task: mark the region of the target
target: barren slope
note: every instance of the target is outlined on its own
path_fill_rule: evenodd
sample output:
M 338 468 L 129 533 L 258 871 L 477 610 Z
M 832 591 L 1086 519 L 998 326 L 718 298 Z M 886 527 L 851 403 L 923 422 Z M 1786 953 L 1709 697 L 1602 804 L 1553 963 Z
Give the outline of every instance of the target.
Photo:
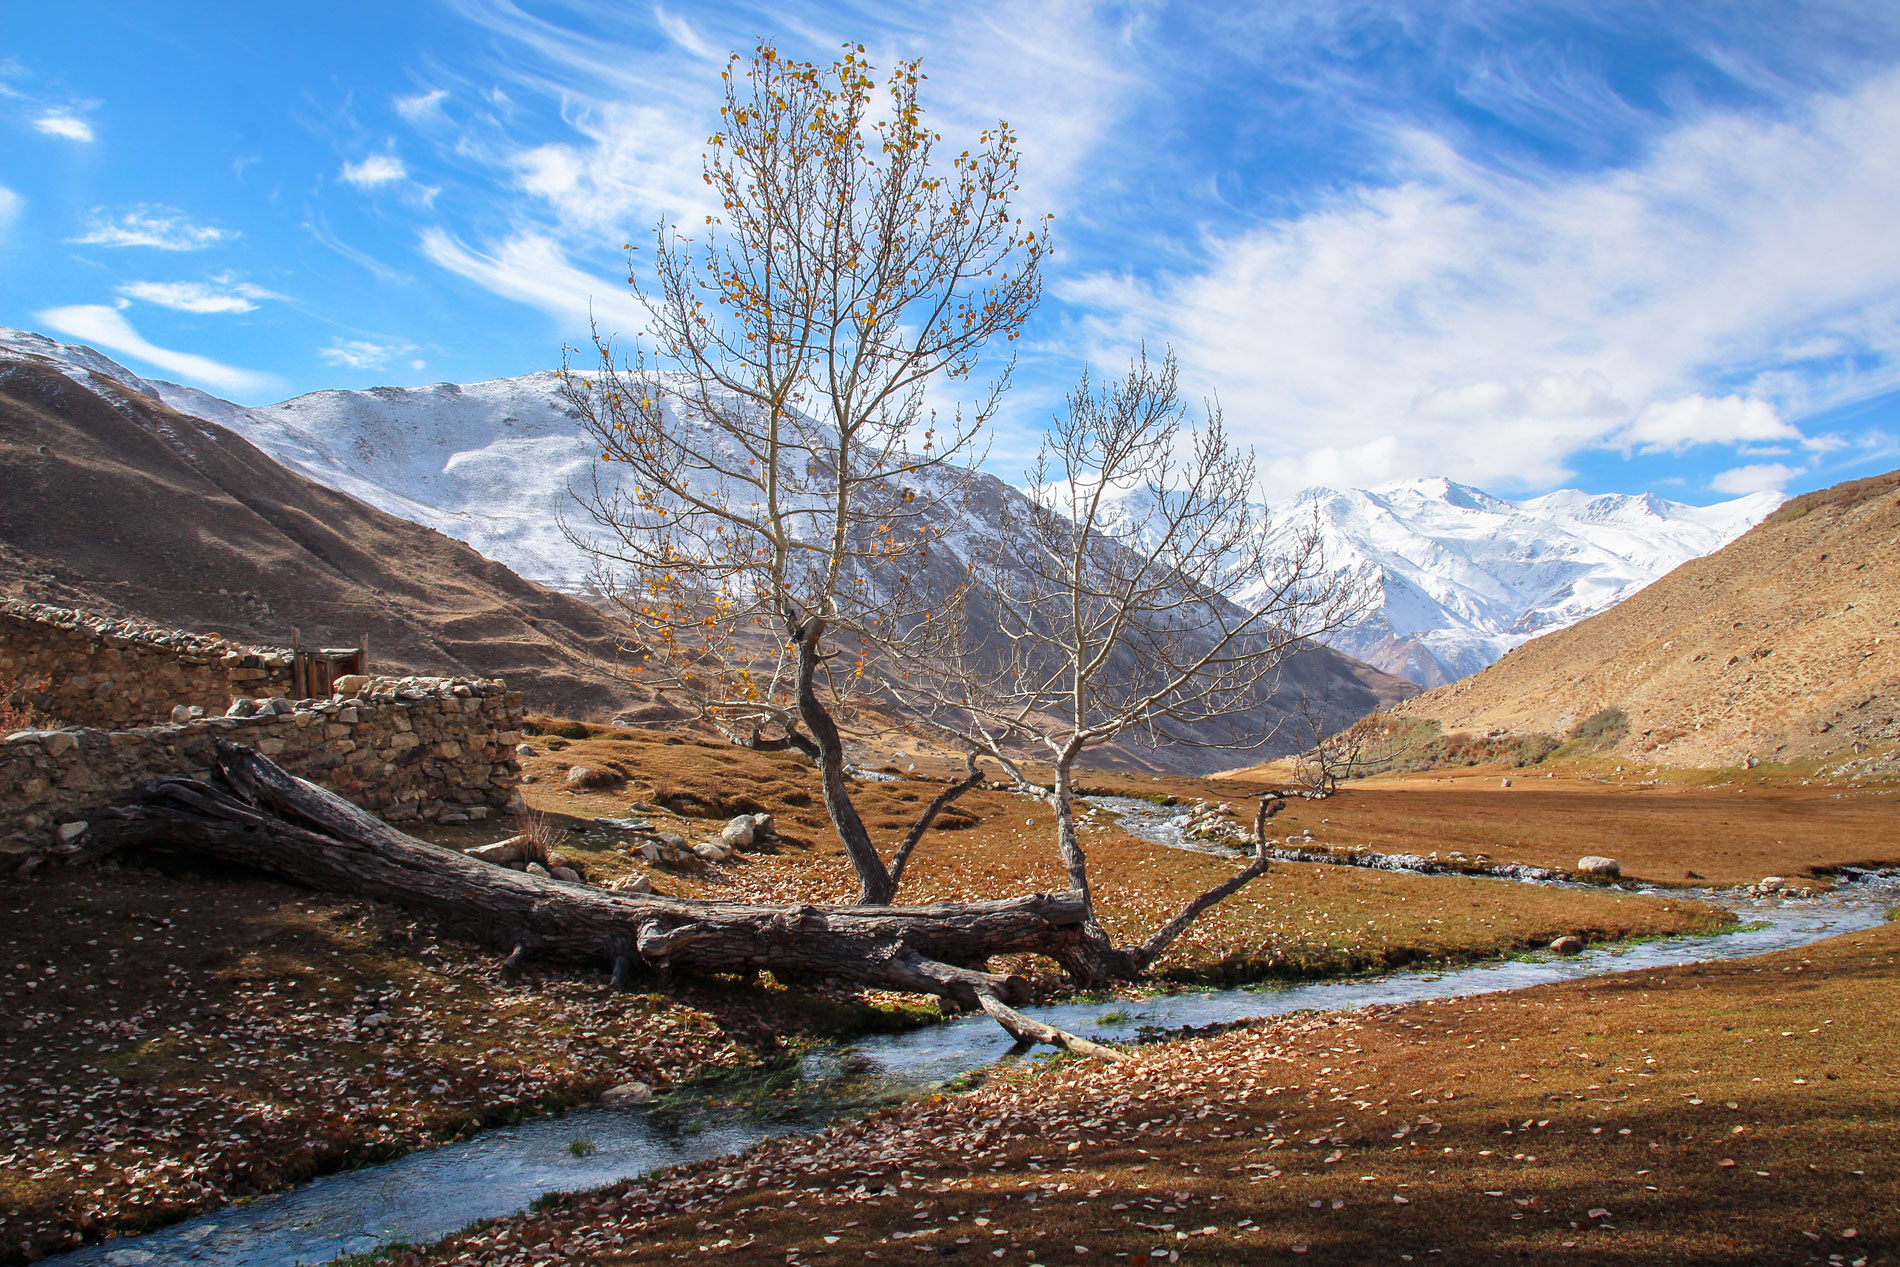
M 352 645 L 365 632 L 378 668 L 502 676 L 540 708 L 602 716 L 642 706 L 647 698 L 616 670 L 613 626 L 600 612 L 573 598 L 536 586 L 444 535 L 389 515 L 288 471 L 243 439 L 216 424 L 175 412 L 144 394 L 95 376 L 93 391 L 30 357 L 0 360 L 0 591 L 118 612 L 250 641 L 286 644 L 295 625 L 307 644 Z
M 1400 715 L 1436 719 L 1447 731 L 1567 733 L 1577 722 L 1604 708 L 1621 707 L 1629 716 L 1629 733 L 1613 751 L 1675 765 L 1721 766 L 1754 759 L 1783 761 L 1892 748 L 1900 732 L 1900 472 L 1836 486 L 1793 500 L 1726 548 L 1682 566 L 1606 613 L 1527 643 L 1473 678 L 1435 689 L 1398 707 Z

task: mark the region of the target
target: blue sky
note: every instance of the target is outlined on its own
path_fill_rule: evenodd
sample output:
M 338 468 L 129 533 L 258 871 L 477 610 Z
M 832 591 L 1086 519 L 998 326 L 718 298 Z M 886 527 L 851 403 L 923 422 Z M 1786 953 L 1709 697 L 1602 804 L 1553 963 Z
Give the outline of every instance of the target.
M 930 117 L 956 146 L 1000 116 L 1023 136 L 1024 209 L 1055 213 L 1058 245 L 991 461 L 1007 477 L 1082 364 L 1114 367 L 1141 341 L 1175 346 L 1191 391 L 1220 396 L 1230 426 L 1258 450 L 1277 490 L 1445 475 L 1513 495 L 1568 485 L 1706 501 L 1769 486 L 1799 491 L 1900 464 L 1900 5 L 1387 3 L 630 5 L 482 0 L 307 6 L 144 3 L 0 5 L 0 322 L 99 347 L 137 370 L 258 404 L 321 388 L 464 381 L 549 368 L 584 331 L 589 303 L 611 329 L 637 330 L 618 247 L 700 207 L 699 152 L 714 123 L 724 55 L 765 35 L 795 55 L 826 59 L 847 39 L 865 44 L 879 63 L 921 55 Z

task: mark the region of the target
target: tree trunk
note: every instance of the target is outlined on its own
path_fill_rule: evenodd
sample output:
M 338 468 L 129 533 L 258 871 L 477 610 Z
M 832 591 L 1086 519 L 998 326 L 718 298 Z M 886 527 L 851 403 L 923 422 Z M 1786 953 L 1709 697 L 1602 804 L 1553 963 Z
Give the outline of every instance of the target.
M 624 978 L 634 964 L 701 972 L 753 972 L 936 995 L 964 1008 L 1027 1002 L 1026 982 L 983 970 L 990 956 L 1037 952 L 1058 957 L 1086 922 L 1080 897 L 1065 893 L 914 907 L 771 906 L 638 895 L 527 875 L 410 837 L 325 790 L 295 777 L 249 749 L 216 740 L 216 783 L 171 776 L 152 784 L 137 804 L 95 815 L 92 827 L 62 854 L 68 861 L 96 857 L 123 848 L 169 846 L 248 867 L 317 889 L 383 899 L 429 913 L 452 928 L 510 951 L 513 963 L 531 957 L 598 963 Z
M 867 905 L 885 905 L 894 900 L 897 884 L 881 858 L 851 799 L 845 769 L 843 740 L 834 720 L 817 695 L 815 679 L 825 625 L 822 619 L 814 616 L 795 628 L 798 650 L 796 687 L 799 715 L 811 735 L 820 772 L 822 792 L 827 811 L 860 883 L 860 903 Z

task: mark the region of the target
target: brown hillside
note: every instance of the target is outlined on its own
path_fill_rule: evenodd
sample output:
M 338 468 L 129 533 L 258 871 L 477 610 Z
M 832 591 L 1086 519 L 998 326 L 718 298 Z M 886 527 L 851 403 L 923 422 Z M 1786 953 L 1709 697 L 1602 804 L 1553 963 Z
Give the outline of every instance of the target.
M 350 645 L 366 632 L 378 669 L 503 677 L 539 708 L 600 717 L 651 704 L 619 671 L 613 627 L 603 614 L 577 599 L 534 585 L 447 536 L 379 511 L 289 471 L 232 432 L 105 381 L 94 391 L 31 359 L 0 362 L 0 593 L 99 609 L 253 642 L 286 644 L 295 625 L 307 644 Z
M 1900 739 L 1900 471 L 1829 488 L 1794 500 L 1724 549 L 1682 566 L 1611 610 L 1564 630 L 1535 639 L 1475 676 L 1423 694 L 1394 710 L 1404 716 L 1438 720 L 1446 731 L 1564 734 L 1602 708 L 1621 708 L 1629 717 L 1629 733 L 1609 751 L 1674 765 L 1723 766 L 1754 759 L 1782 761 L 1887 749 Z

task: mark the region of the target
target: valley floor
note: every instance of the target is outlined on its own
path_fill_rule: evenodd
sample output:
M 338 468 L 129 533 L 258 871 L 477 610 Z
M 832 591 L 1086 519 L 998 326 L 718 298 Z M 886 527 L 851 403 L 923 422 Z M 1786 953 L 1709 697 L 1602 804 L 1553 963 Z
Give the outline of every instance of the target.
M 898 1262 L 1471 1263 L 1890 1263 L 1900 1251 L 1900 1061 L 1888 1022 L 1900 997 L 1900 926 L 1889 926 L 1762 958 L 1598 978 L 1504 994 L 1260 1023 L 1142 1049 L 1118 1066 L 1067 1060 L 1000 1076 L 980 1090 L 900 1107 L 811 1137 L 771 1140 L 746 1154 L 552 1202 L 534 1215 L 489 1224 L 425 1250 L 390 1256 L 401 1267 L 669 1261 L 828 1263 Z
M 556 1111 L 630 1079 L 675 1088 L 732 1069 L 768 1067 L 799 1047 L 858 1029 L 916 1023 L 915 1000 L 864 1000 L 772 983 L 678 982 L 664 993 L 612 993 L 602 972 L 546 970 L 504 980 L 495 954 L 450 939 L 388 907 L 318 896 L 245 876 L 89 869 L 51 873 L 0 891 L 14 965 L 0 989 L 0 1263 L 146 1226 L 529 1114 Z M 1706 930 L 1725 917 L 1691 900 L 1279 864 L 1179 942 L 1162 969 L 1184 981 L 1325 975 L 1429 959 L 1453 961 L 1513 953 L 1573 932 L 1595 941 Z M 793 760 L 655 733 L 630 731 L 575 741 L 536 739 L 534 802 L 577 830 L 561 850 L 598 881 L 641 869 L 595 817 L 637 815 L 703 840 L 732 813 L 770 810 L 779 816 L 779 846 L 685 874 L 650 870 L 657 887 L 676 894 L 826 901 L 850 896 L 849 871 L 827 831 L 809 770 Z M 910 901 L 1060 888 L 1044 806 L 999 791 L 975 791 L 920 848 L 903 896 Z M 1235 863 L 1141 842 L 1103 820 L 1086 830 L 1105 919 L 1119 935 L 1141 935 Z M 865 785 L 863 805 L 874 830 L 893 837 L 936 785 L 902 779 Z M 564 771 L 579 764 L 626 770 L 625 782 L 569 795 Z M 1318 1041 L 1311 1029 L 1270 1056 L 1235 1055 L 1256 1080 Z M 1354 796 L 1293 807 L 1277 822 L 1330 818 Z M 1220 782 L 1167 781 L 1177 795 L 1238 798 Z M 1789 846 L 1823 852 L 1832 819 L 1820 816 Z M 1435 1039 L 1407 1060 L 1476 1059 Z M 1122 779 L 1114 789 L 1167 793 Z M 1457 1026 L 1468 1042 L 1477 1011 Z

